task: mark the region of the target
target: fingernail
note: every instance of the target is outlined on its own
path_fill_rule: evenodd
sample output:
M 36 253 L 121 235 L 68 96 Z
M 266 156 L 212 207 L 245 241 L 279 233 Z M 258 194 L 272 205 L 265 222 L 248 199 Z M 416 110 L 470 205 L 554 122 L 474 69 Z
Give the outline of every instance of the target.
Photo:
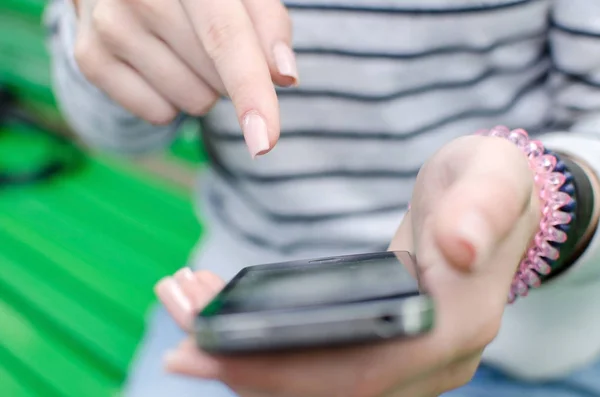
M 289 77 L 293 79 L 292 85 L 297 85 L 298 81 L 298 73 L 296 61 L 294 53 L 288 45 L 283 42 L 278 42 L 273 48 L 274 59 L 279 73 L 285 77 Z
M 457 236 L 461 241 L 465 259 L 469 262 L 469 265 L 477 265 L 481 260 L 486 258 L 491 247 L 493 238 L 488 222 L 482 215 L 477 212 L 472 211 L 466 213 L 461 219 L 456 230 Z
M 266 122 L 260 115 L 254 112 L 250 112 L 243 117 L 242 128 L 245 139 L 250 152 L 253 158 L 259 155 L 266 153 L 269 149 L 270 145 Z
M 158 282 L 155 288 L 155 292 L 160 300 L 176 322 L 184 329 L 188 329 L 190 320 L 193 314 L 192 303 L 175 280 L 171 277 L 167 277 Z
M 191 303 L 193 311 L 201 311 L 207 303 L 217 292 L 210 289 L 201 282 L 191 269 L 186 267 L 176 272 L 174 278 L 185 295 Z
M 174 279 L 178 282 L 187 282 L 196 281 L 196 278 L 192 270 L 188 267 L 184 267 L 176 272 L 174 275 Z

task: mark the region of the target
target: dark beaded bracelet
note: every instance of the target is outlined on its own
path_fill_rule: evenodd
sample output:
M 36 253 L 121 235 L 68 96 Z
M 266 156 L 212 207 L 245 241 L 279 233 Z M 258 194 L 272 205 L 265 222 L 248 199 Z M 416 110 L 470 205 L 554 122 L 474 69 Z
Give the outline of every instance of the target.
M 561 208 L 562 211 L 571 214 L 571 222 L 568 224 L 558 225 L 557 228 L 567 234 L 567 240 L 561 244 L 554 242 L 549 243 L 556 248 L 560 248 L 560 255 L 558 259 L 554 260 L 547 260 L 551 268 L 550 273 L 541 277 L 543 283 L 548 282 L 566 271 L 577 259 L 582 237 L 586 234 L 590 226 L 592 219 L 594 204 L 593 188 L 585 171 L 576 163 L 566 156 L 553 153 L 548 151 L 549 154 L 554 155 L 557 159 L 557 163 L 555 167 L 555 172 L 562 172 L 565 176 L 565 182 L 559 190 L 574 198 L 572 201 Z
M 523 153 L 527 157 L 539 198 L 542 210 L 540 225 L 539 229 L 516 271 L 509 292 L 508 300 L 510 304 L 519 296 L 526 296 L 531 288 L 536 288 L 540 286 L 544 277 L 550 275 L 553 269 L 552 265 L 560 258 L 560 248 L 568 239 L 567 229 L 575 213 L 576 204 L 574 195 L 573 176 L 567 172 L 564 162 L 560 162 L 555 155 L 546 150 L 541 142 L 530 139 L 526 131 L 522 129 L 510 130 L 503 126 L 498 126 L 488 130 L 480 130 L 475 134 L 506 139 L 515 144 Z

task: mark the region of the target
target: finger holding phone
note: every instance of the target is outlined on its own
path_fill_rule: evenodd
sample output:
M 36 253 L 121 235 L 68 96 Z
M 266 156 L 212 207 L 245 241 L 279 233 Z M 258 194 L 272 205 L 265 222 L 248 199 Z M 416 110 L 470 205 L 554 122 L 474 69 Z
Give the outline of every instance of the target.
M 432 157 L 421 170 L 415 187 L 412 204 L 390 246 L 390 250 L 415 252 L 422 284 L 435 303 L 435 320 L 432 329 L 415 338 L 393 337 L 379 343 L 349 345 L 341 348 L 310 348 L 290 351 L 284 354 L 267 352 L 245 356 L 209 354 L 198 349 L 192 338 L 169 354 L 166 363 L 168 370 L 185 375 L 221 380 L 242 395 L 317 397 L 344 396 L 370 397 L 389 396 L 435 396 L 465 384 L 471 379 L 479 363 L 483 349 L 493 340 L 498 331 L 514 272 L 539 224 L 540 210 L 538 196 L 526 159 L 518 149 L 508 141 L 472 136 L 454 140 Z M 180 274 L 162 281 L 158 287 L 159 296 L 182 325 L 190 329 L 194 314 L 212 299 L 222 284 L 208 273 L 196 274 L 183 290 L 188 292 L 177 295 Z

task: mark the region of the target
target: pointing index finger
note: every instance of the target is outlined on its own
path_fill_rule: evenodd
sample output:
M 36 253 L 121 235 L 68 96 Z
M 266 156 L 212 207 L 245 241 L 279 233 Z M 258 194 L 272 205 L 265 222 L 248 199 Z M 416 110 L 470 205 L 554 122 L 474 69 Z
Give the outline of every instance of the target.
M 274 86 L 271 79 L 270 70 L 255 30 L 243 4 L 240 0 L 217 1 L 213 0 L 181 0 L 183 5 L 206 52 L 213 62 L 233 103 L 249 149 L 253 157 L 268 152 L 275 144 L 279 136 L 280 127 L 278 102 Z

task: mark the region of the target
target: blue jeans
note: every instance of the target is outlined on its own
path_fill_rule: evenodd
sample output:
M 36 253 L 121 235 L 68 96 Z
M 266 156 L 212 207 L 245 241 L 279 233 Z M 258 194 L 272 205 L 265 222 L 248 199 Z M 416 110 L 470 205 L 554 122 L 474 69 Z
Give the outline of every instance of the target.
M 515 380 L 494 369 L 484 365 L 480 366 L 472 382 L 460 389 L 445 394 L 441 397 L 595 397 L 600 396 L 600 361 L 594 365 L 574 373 L 562 380 L 543 383 L 528 383 Z
M 219 383 L 185 378 L 167 374 L 162 370 L 162 355 L 169 349 L 177 345 L 185 336 L 162 308 L 158 308 L 153 314 L 147 335 L 142 345 L 125 391 L 125 397 L 166 397 L 170 396 L 185 397 L 237 397 L 228 388 Z M 460 389 L 444 394 L 443 397 L 600 397 L 600 361 L 598 363 L 575 373 L 562 380 L 541 384 L 532 384 L 515 380 L 490 367 L 482 365 L 471 383 Z

